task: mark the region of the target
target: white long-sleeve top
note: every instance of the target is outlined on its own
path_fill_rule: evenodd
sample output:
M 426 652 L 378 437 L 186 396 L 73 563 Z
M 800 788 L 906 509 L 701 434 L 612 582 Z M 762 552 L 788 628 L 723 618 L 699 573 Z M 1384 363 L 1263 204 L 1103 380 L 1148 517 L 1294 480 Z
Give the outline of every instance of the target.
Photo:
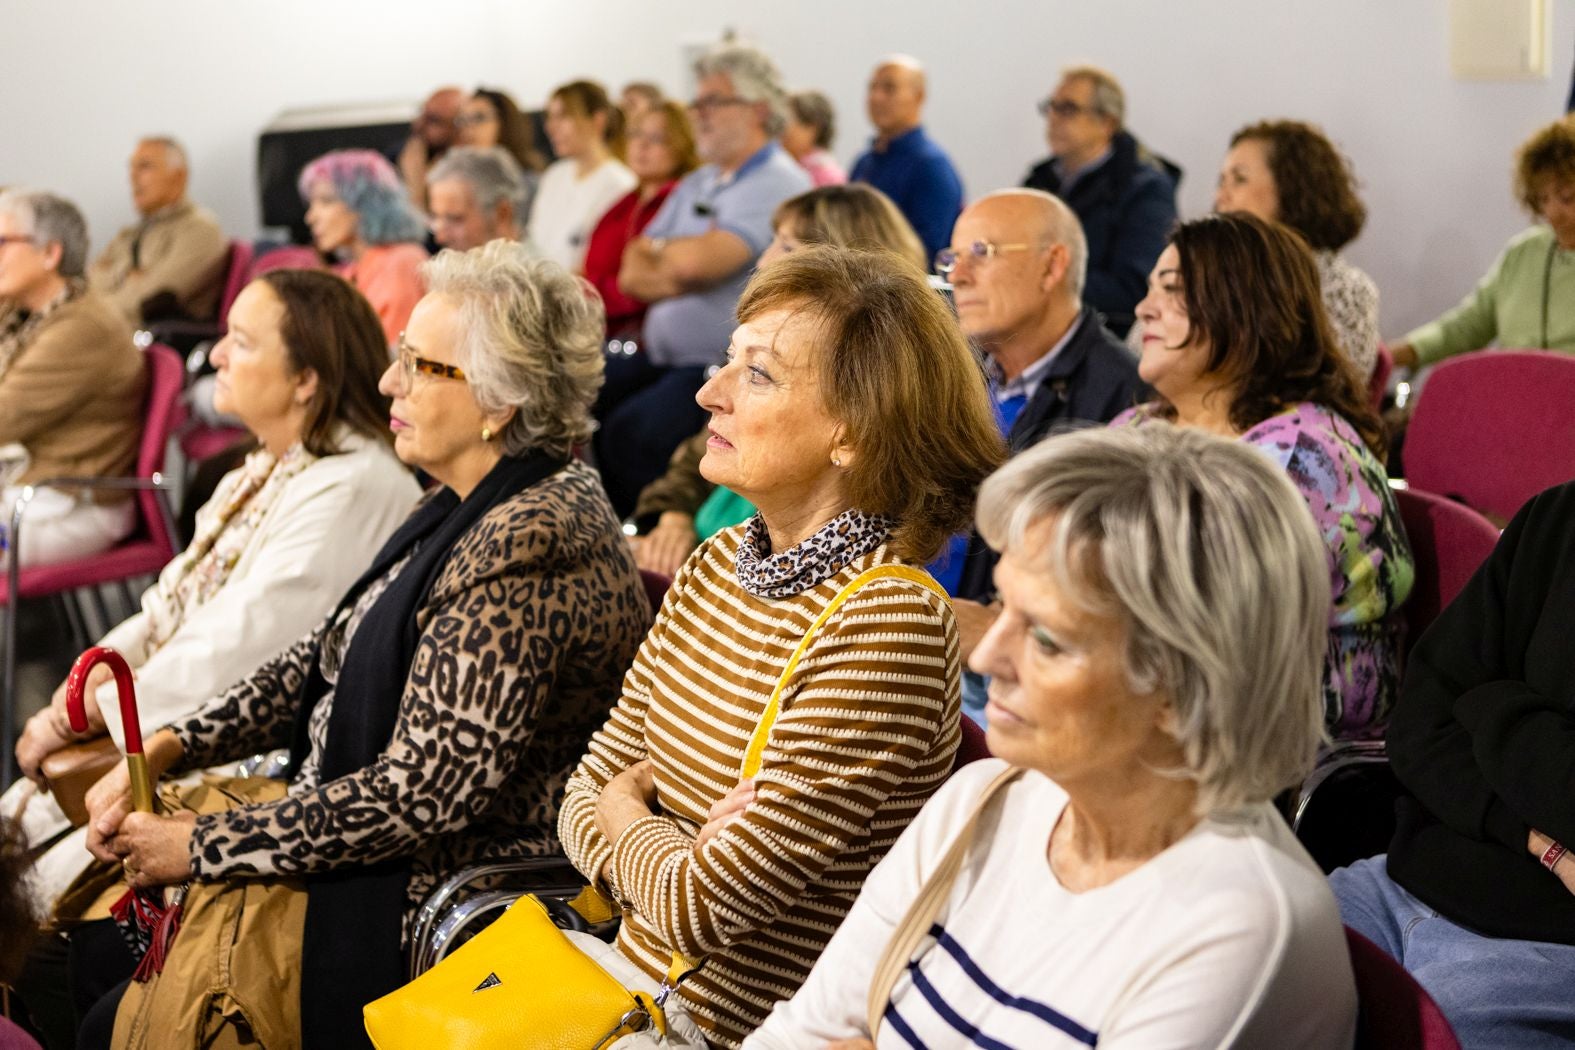
M 879 1048 L 990 1046 L 1052 1050 L 1097 1044 L 1102 1050 L 1218 1047 L 1349 1048 L 1354 1038 L 1356 994 L 1339 915 L 1325 879 L 1269 805 L 1253 807 L 1237 821 L 1205 819 L 1178 843 L 1116 882 L 1077 894 L 1064 889 L 1050 869 L 1046 846 L 1068 800 L 1064 791 L 1039 773 L 1027 772 L 996 798 L 942 912 L 895 988 L 876 1041 Z M 866 1037 L 866 1001 L 873 971 L 890 935 L 1003 763 L 992 759 L 967 765 L 931 800 L 868 879 L 859 898 L 797 995 L 782 1004 L 744 1045 L 745 1050 L 816 1049 L 831 1040 Z
M 608 159 L 584 176 L 579 175 L 577 161 L 566 158 L 551 164 L 542 174 L 532 206 L 528 228 L 529 243 L 544 257 L 562 265 L 574 274 L 582 270 L 590 234 L 610 207 L 636 186 L 638 180 L 628 167 L 615 159 Z
M 149 655 L 147 613 L 139 612 L 111 630 L 98 644 L 120 650 L 134 671 L 139 719 L 144 737 L 193 712 L 305 634 L 326 615 L 414 506 L 421 492 L 412 475 L 384 443 L 348 433 L 339 439 L 340 453 L 319 458 L 290 480 L 259 524 L 221 588 L 202 604 L 185 610 L 181 624 L 161 648 Z M 41 857 L 33 879 L 36 898 L 47 906 L 90 860 L 80 828 Z M 22 816 L 26 842 L 39 845 L 65 830 L 69 823 L 50 797 L 28 797 Z M 111 680 L 96 695 L 110 733 L 123 749 L 124 739 L 115 685 Z M 31 782 L 19 781 L 0 801 L 0 813 L 12 814 L 33 791 Z M 240 476 L 238 470 L 223 478 L 209 506 L 221 506 Z

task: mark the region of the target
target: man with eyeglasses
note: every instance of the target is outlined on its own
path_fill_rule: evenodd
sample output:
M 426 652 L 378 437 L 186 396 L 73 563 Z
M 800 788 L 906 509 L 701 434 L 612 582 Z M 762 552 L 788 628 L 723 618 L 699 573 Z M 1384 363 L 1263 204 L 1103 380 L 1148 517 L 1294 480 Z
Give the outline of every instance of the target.
M 1073 208 L 1082 224 L 1088 245 L 1088 274 L 1084 300 L 1103 313 L 1111 330 L 1123 336 L 1133 324 L 1135 307 L 1145 293 L 1148 275 L 1177 219 L 1175 196 L 1182 169 L 1147 150 L 1124 128 L 1125 100 L 1120 83 L 1108 72 L 1092 65 L 1067 68 L 1053 94 L 1038 105 L 1047 122 L 1047 139 L 1053 155 L 1031 169 L 1023 185 L 1053 193 Z
M 1106 328 L 1099 311 L 1083 303 L 1086 245 L 1077 216 L 1059 199 L 1043 191 L 1012 189 L 988 194 L 966 208 L 956 223 L 950 246 L 936 253 L 936 270 L 951 282 L 961 330 L 984 353 L 989 386 L 1009 455 L 1016 455 L 1055 433 L 1078 426 L 1103 425 L 1146 394 L 1133 353 Z M 933 570 L 952 594 L 965 659 L 996 618 L 993 571 L 997 557 L 976 533 L 956 538 Z M 986 678 L 964 672 L 964 713 L 983 723 Z
M 427 200 L 427 176 L 430 169 L 455 142 L 457 135 L 457 120 L 466 96 L 458 87 L 446 86 L 438 89 L 429 96 L 412 122 L 410 134 L 397 154 L 390 157 L 396 164 L 412 201 L 419 208 L 424 208 Z
M 448 151 L 427 176 L 430 225 L 439 246 L 465 252 L 495 239 L 520 240 L 519 218 L 528 214 L 533 188 L 508 150 L 496 146 L 487 148 L 461 147 Z
M 771 58 L 754 48 L 726 44 L 696 62 L 698 93 L 691 105 L 697 149 L 704 165 L 680 181 L 644 232 L 626 247 L 617 280 L 622 291 L 650 305 L 634 354 L 625 342 L 607 361 L 607 380 L 596 411 L 601 424 L 595 439 L 597 462 L 614 507 L 622 517 L 632 513 L 640 491 L 664 472 L 675 447 L 702 427 L 708 415 L 693 400 L 711 367 L 720 363 L 734 326 L 734 308 L 757 259 L 773 238 L 771 217 L 779 203 L 811 188 L 810 177 L 775 140 L 786 123 L 787 93 Z
M 869 149 L 856 160 L 849 180 L 868 183 L 889 196 L 916 230 L 929 256 L 944 247 L 963 202 L 963 185 L 949 157 L 927 134 L 921 124 L 926 91 L 926 74 L 919 60 L 903 54 L 885 58 L 872 74 L 867 93 L 867 112 L 877 133 Z

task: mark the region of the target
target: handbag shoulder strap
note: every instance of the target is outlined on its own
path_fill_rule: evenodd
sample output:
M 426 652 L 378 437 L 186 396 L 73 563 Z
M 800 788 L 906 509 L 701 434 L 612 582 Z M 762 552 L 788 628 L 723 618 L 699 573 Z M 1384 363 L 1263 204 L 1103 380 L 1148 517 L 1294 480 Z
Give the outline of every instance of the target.
M 769 734 L 779 712 L 781 697 L 791 677 L 820 627 L 855 593 L 868 583 L 881 578 L 895 577 L 919 584 L 949 600 L 945 590 L 925 571 L 905 565 L 887 564 L 865 570 L 844 586 L 812 623 L 792 654 L 774 689 L 746 750 L 741 765 L 741 779 L 751 778 L 758 773 Z
M 949 895 L 975 836 L 983 815 L 1002 790 L 1023 772 L 1022 767 L 1008 767 L 985 787 L 967 820 L 959 830 L 938 865 L 924 883 L 903 917 L 895 927 L 875 970 L 870 984 L 867 1008 L 867 1025 L 870 1039 L 874 1040 L 896 982 L 908 965 L 916 948 L 926 935 Z

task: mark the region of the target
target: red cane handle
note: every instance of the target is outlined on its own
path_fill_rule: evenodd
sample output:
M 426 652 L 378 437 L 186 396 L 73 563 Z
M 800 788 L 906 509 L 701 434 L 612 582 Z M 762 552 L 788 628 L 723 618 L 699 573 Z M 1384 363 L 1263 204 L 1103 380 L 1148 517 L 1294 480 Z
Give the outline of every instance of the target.
M 84 704 L 84 692 L 89 672 L 100 662 L 108 663 L 115 678 L 124 732 L 126 754 L 139 756 L 143 750 L 138 712 L 136 706 L 132 672 L 124 657 L 114 649 L 100 646 L 87 649 L 76 660 L 67 679 L 66 705 L 70 725 L 75 732 L 86 732 L 89 727 Z

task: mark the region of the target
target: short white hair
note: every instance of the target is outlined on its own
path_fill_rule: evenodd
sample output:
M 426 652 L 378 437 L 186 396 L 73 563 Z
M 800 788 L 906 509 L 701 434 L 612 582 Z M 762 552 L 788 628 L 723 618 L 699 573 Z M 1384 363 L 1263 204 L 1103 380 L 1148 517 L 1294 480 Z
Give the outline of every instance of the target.
M 174 169 L 184 171 L 189 169 L 188 153 L 180 142 L 171 136 L 158 135 L 143 137 L 138 143 L 161 146 L 165 152 L 166 162 Z
M 775 138 L 786 127 L 788 112 L 788 92 L 774 62 L 761 50 L 746 45 L 727 44 L 718 47 L 701 56 L 694 64 L 696 79 L 716 75 L 726 75 L 738 97 L 750 103 L 766 103 L 765 133 Z
M 590 410 L 603 382 L 604 362 L 602 339 L 606 319 L 600 297 L 590 284 L 554 262 L 533 258 L 523 245 L 499 239 L 465 252 L 446 250 L 421 265 L 428 293 L 446 296 L 456 303 L 461 336 L 457 357 L 476 402 L 485 412 L 517 411 L 500 435 L 505 453 L 515 456 L 536 448 L 566 455 L 591 436 L 593 426 Z
M 1326 551 L 1303 498 L 1282 470 L 1255 448 L 1201 431 L 1158 422 L 1139 426 L 1089 429 L 1056 436 L 1010 460 L 983 484 L 978 502 L 978 529 L 993 548 L 1013 551 L 1049 575 L 1071 600 L 1125 624 L 1125 674 L 1135 692 L 1163 691 L 1170 699 L 1186 768 L 1175 772 L 1197 782 L 1199 812 L 1213 815 L 1271 799 L 1308 773 L 1324 735 L 1322 681 L 1331 598 Z M 1023 550 L 1028 530 L 1044 521 L 1052 524 L 1042 549 Z
M 500 202 L 507 200 L 514 206 L 517 217 L 522 224 L 529 211 L 525 206 L 530 190 L 519 164 L 505 148 L 495 147 L 458 147 L 446 151 L 425 177 L 428 187 L 449 179 L 460 180 L 469 186 L 479 208 L 485 212 L 492 212 Z

